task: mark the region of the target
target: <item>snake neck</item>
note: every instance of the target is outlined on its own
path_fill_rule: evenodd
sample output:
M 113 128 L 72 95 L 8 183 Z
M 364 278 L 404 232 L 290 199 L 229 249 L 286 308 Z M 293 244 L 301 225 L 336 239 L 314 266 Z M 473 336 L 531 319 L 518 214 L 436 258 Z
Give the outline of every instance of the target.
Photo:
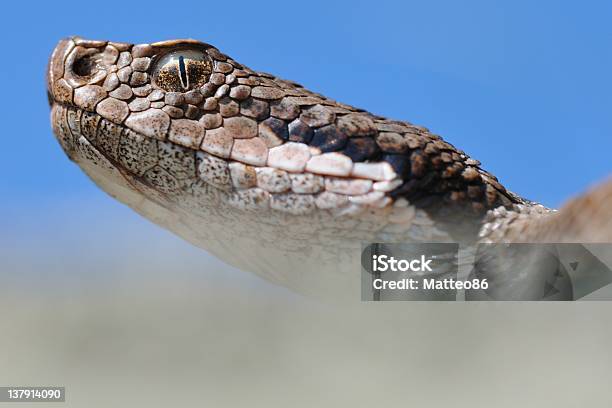
M 612 180 L 604 183 L 569 201 L 558 210 L 550 209 L 536 203 L 526 201 L 522 203 L 513 205 L 509 208 L 501 207 L 488 211 L 478 235 L 479 242 L 486 243 L 518 242 L 567 243 L 593 243 L 612 242 Z

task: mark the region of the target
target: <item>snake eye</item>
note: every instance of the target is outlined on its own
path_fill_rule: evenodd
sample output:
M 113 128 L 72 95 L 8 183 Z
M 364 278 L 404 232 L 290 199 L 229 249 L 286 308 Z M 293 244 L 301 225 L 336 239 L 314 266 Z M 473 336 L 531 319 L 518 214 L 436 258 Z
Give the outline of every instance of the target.
M 169 92 L 185 92 L 201 86 L 206 83 L 212 70 L 212 64 L 209 57 L 203 52 L 199 50 L 178 50 L 164 55 L 157 61 L 154 71 L 154 83 L 160 88 Z

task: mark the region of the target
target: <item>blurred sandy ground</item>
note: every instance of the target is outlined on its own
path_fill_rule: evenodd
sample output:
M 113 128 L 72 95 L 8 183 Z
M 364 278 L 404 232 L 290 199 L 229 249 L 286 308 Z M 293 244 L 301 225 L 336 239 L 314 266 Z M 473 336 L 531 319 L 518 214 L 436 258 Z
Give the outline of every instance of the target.
M 5 209 L 0 220 L 0 385 L 66 385 L 68 407 L 314 407 L 421 406 L 434 407 L 544 407 L 612 406 L 612 302 L 555 303 L 358 303 L 342 306 L 306 299 L 227 266 L 156 227 L 109 199 L 65 199 L 65 204 L 30 203 Z M 23 407 L 62 406 L 62 404 L 19 404 Z

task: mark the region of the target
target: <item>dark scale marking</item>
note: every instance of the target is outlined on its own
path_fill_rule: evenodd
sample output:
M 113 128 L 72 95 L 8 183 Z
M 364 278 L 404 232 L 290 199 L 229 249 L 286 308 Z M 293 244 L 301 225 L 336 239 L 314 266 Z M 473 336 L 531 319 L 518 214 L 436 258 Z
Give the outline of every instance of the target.
M 410 156 L 411 166 L 411 172 L 412 176 L 418 178 L 423 177 L 427 173 L 428 169 L 429 162 L 427 157 L 423 152 L 419 149 L 412 152 Z
M 382 160 L 388 162 L 392 166 L 395 171 L 401 178 L 405 179 L 409 178 L 411 165 L 410 160 L 406 155 L 394 154 L 385 154 L 382 158 Z
M 270 109 L 269 104 L 265 101 L 260 100 L 253 98 L 249 98 L 249 99 L 242 101 L 240 105 L 240 112 L 244 115 L 253 118 L 257 120 L 263 120 L 267 118 L 270 113 Z
M 343 133 L 339 131 L 335 125 L 327 125 L 314 131 L 314 136 L 309 144 L 314 147 L 318 147 L 323 152 L 329 152 L 341 150 L 347 144 L 347 136 Z
M 118 160 L 120 155 L 118 151 L 120 142 L 123 138 L 123 134 L 126 133 L 125 129 L 118 125 L 106 120 L 100 120 L 97 125 L 96 131 L 97 135 L 94 139 L 94 141 L 89 141 L 94 145 L 109 158 L 114 160 Z
M 425 208 L 430 204 L 429 200 L 433 197 L 434 201 L 439 199 L 440 191 L 433 182 L 438 179 L 436 173 L 428 173 L 425 177 L 417 179 L 415 178 L 409 179 L 403 184 L 395 190 L 390 193 L 390 196 L 394 198 L 404 197 L 416 205 L 421 208 Z
M 272 117 L 262 121 L 261 126 L 265 126 L 277 136 L 285 140 L 289 139 L 289 134 L 287 124 L 282 120 Z
M 178 57 L 178 62 L 180 75 L 181 85 L 182 85 L 184 89 L 188 89 L 189 85 L 188 80 L 188 75 L 185 66 L 184 58 L 182 55 Z
M 143 177 L 147 184 L 156 190 L 172 198 L 177 196 L 180 189 L 180 184 L 169 172 L 158 165 L 156 165 L 144 172 Z
M 354 137 L 349 139 L 346 146 L 342 151 L 342 153 L 351 158 L 353 162 L 361 162 L 367 160 L 371 160 L 377 156 L 380 150 L 373 138 L 369 137 Z
M 95 143 L 97 138 L 98 130 L 99 125 L 101 121 L 101 117 L 99 115 L 85 111 L 84 111 L 81 117 L 81 126 L 80 126 L 83 137 L 84 136 L 88 139 L 90 143 Z
M 373 136 L 377 133 L 373 122 L 369 115 L 352 113 L 341 117 L 338 120 L 338 126 L 341 131 L 351 137 Z
M 296 119 L 289 124 L 289 140 L 295 142 L 309 143 L 313 136 L 313 132 L 311 128 L 307 125 L 299 120 L 300 119 Z
M 376 139 L 376 142 L 383 152 L 387 153 L 391 153 L 402 154 L 408 152 L 410 147 L 410 143 L 400 134 L 393 132 L 381 132 Z M 413 147 L 417 147 L 414 143 Z

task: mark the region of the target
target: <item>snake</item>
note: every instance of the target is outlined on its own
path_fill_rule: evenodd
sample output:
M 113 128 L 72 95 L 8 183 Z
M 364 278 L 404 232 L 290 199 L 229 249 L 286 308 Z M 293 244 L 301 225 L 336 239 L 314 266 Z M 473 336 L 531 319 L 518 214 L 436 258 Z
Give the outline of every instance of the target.
M 612 241 L 612 195 L 612 182 L 606 182 L 571 201 L 558 211 L 513 194 L 475 159 L 425 127 L 380 116 L 311 91 L 295 82 L 250 69 L 211 45 L 196 40 L 182 39 L 143 44 L 90 40 L 75 36 L 61 40 L 52 52 L 46 74 L 52 129 L 63 150 L 99 187 L 146 218 L 230 264 L 271 281 L 305 293 L 332 292 L 344 287 L 351 294 L 359 284 L 359 257 L 363 242 L 458 242 L 469 248 L 480 243 L 533 242 Z

